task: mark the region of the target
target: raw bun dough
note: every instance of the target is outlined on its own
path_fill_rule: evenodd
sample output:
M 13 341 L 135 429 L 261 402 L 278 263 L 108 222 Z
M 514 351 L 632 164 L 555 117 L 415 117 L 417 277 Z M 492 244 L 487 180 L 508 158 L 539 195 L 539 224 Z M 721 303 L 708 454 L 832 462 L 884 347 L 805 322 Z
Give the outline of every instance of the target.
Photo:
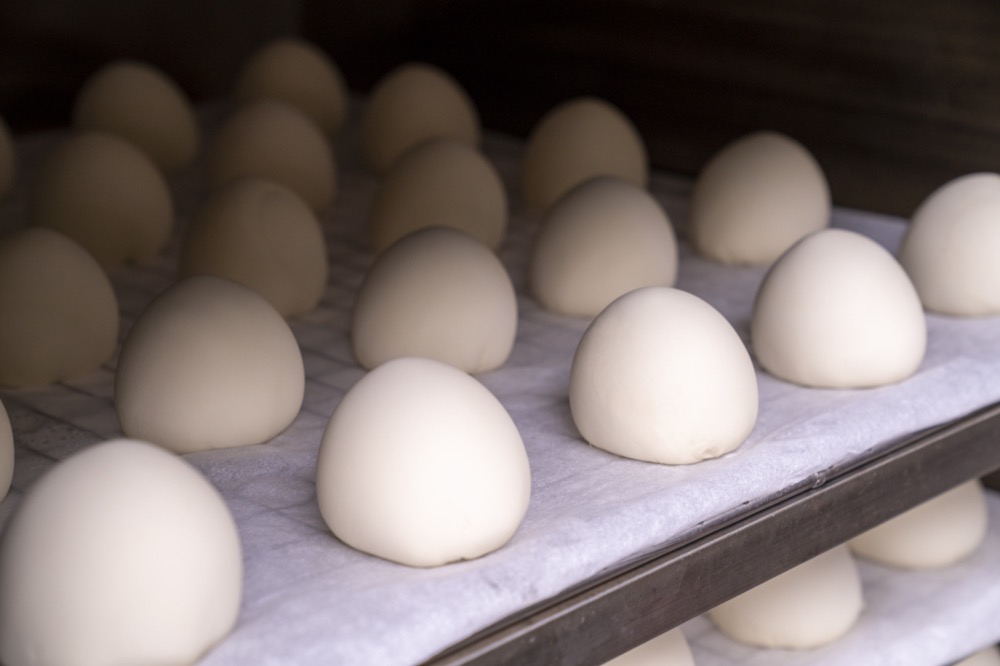
M 119 319 L 117 299 L 108 277 L 90 254 L 66 236 L 45 228 L 27 227 L 0 237 L 0 310 L 3 320 L 0 326 L 0 385 L 14 388 L 43 385 L 89 373 L 111 357 L 117 344 Z
M 440 137 L 450 137 L 475 147 L 479 144 L 481 132 L 480 122 L 477 110 L 466 92 L 455 79 L 443 70 L 425 63 L 406 63 L 387 73 L 373 88 L 361 117 L 361 140 L 365 161 L 374 172 L 382 173 L 407 150 L 428 139 Z
M 167 243 L 174 224 L 174 210 L 169 189 L 161 172 L 149 158 L 129 142 L 106 132 L 84 132 L 66 139 L 42 164 L 29 194 L 28 217 L 32 224 L 50 228 L 65 234 L 83 246 L 107 269 L 128 262 L 139 262 L 152 257 Z
M 984 649 L 955 664 L 955 666 L 1000 666 L 1000 648 L 993 646 Z
M 10 132 L 9 128 L 2 117 L 0 117 L 0 198 L 2 198 L 7 192 L 11 190 L 17 176 L 18 164 L 17 154 L 12 136 Z
M 481 556 L 503 546 L 517 529 L 528 507 L 531 485 L 528 459 L 518 429 L 500 402 L 478 381 L 458 369 L 431 359 L 401 358 L 387 362 L 367 374 L 349 390 L 335 410 L 323 436 L 317 464 L 316 489 L 321 514 L 335 536 L 358 550 L 406 565 L 428 567 Z
M 706 302 L 684 291 L 663 287 L 646 287 L 632 291 L 613 302 L 595 318 L 582 337 L 572 363 L 569 392 L 572 417 L 583 438 L 595 446 L 625 457 L 667 464 L 686 464 L 723 455 L 741 445 L 756 423 L 758 403 L 756 375 L 748 351 L 729 322 Z
M 334 200 L 337 184 L 337 170 L 331 146 L 320 128 L 302 112 L 286 103 L 265 99 L 243 106 L 222 126 L 209 147 L 206 157 L 206 169 L 209 187 L 217 188 L 242 176 L 256 176 L 275 181 L 295 191 L 315 210 L 326 208 Z
M 750 134 L 730 144 L 714 155 L 697 177 L 692 194 L 688 230 L 693 245 L 700 254 L 725 264 L 760 265 L 772 263 L 800 238 L 828 226 L 831 208 L 829 188 L 821 167 L 807 149 L 792 138 L 776 132 L 764 131 Z
M 374 249 L 378 253 L 407 233 L 431 226 L 447 226 L 467 232 L 493 250 L 500 248 L 507 228 L 508 208 L 506 192 L 499 175 L 487 158 L 468 144 L 449 138 L 439 138 L 426 141 L 404 153 L 388 170 L 380 181 L 372 203 L 369 224 Z
M 197 275 L 217 275 L 248 286 L 262 295 L 285 317 L 307 312 L 315 308 L 325 292 L 328 274 L 327 248 L 323 233 L 315 214 L 299 196 L 286 187 L 259 178 L 245 177 L 221 187 L 198 209 L 185 235 L 179 258 L 179 274 L 181 278 Z
M 592 97 L 580 97 L 564 102 L 547 112 L 532 129 L 526 144 L 522 168 L 522 182 L 524 202 L 528 210 L 541 214 L 571 188 L 595 176 L 616 176 L 644 188 L 648 183 L 649 169 L 647 151 L 641 136 L 631 121 L 616 107 L 604 100 Z
M 694 659 L 687 641 L 680 628 L 675 628 L 609 661 L 605 662 L 605 666 L 695 666 Z
M 13 436 L 10 421 L 2 401 L 0 401 L 0 500 L 3 500 L 9 489 L 12 481 L 15 456 L 14 451 Z
M 242 554 L 236 526 L 223 498 L 195 468 L 178 457 L 143 442 L 121 439 L 96 444 L 62 461 L 36 481 L 17 508 L 0 545 L 0 657 L 7 666 L 45 665 L 86 666 L 97 664 L 191 664 L 230 632 L 237 620 L 242 592 Z
M 137 146 L 158 166 L 167 171 L 175 171 L 190 164 L 196 155 L 199 142 L 199 132 L 194 111 L 190 101 L 180 87 L 163 72 L 148 63 L 131 60 L 116 60 L 102 67 L 88 78 L 78 93 L 72 111 L 72 125 L 77 130 L 98 130 L 115 134 Z
M 477 373 L 495 369 L 504 363 L 512 350 L 517 328 L 517 305 L 514 287 L 503 265 L 490 249 L 464 232 L 444 227 L 421 229 L 403 237 L 384 252 L 371 267 L 357 293 L 352 316 L 351 335 L 355 355 L 363 366 L 370 369 L 393 358 L 408 356 L 428 357 L 447 363 L 467 372 Z
M 862 588 L 858 569 L 846 545 L 840 545 L 773 578 L 709 611 L 709 617 L 724 634 L 737 641 L 756 647 L 790 649 L 812 649 L 832 642 L 847 633 L 855 623 L 863 608 Z
M 946 315 L 979 316 L 1000 314 L 1000 262 L 997 251 L 1000 241 L 1000 175 L 993 173 L 977 173 L 955 179 L 932 193 L 915 212 L 899 250 L 899 259 L 912 280 L 926 309 Z
M 678 248 L 672 225 L 659 203 L 644 189 L 630 182 L 611 177 L 597 177 L 573 188 L 548 211 L 534 244 L 530 262 L 529 283 L 534 297 L 547 309 L 564 314 L 593 317 L 618 297 L 634 289 L 647 286 L 671 287 L 676 279 L 678 264 Z
M 826 229 L 802 239 L 774 264 L 761 285 L 754 305 L 751 328 L 752 344 L 758 360 L 767 371 L 784 380 L 811 387 L 834 388 L 864 388 L 894 383 L 909 377 L 921 363 L 926 349 L 926 323 L 917 293 L 902 268 L 882 246 L 861 234 L 841 229 Z
M 985 494 L 980 481 L 974 480 L 958 486 L 911 509 L 852 539 L 849 544 L 854 553 L 867 559 L 894 567 L 909 569 L 921 569 L 943 567 L 953 564 L 972 554 L 984 540 L 988 526 L 988 514 Z
M 139 316 L 124 343 L 118 360 L 113 399 L 125 435 L 149 441 L 178 453 L 254 444 L 266 441 L 284 430 L 299 412 L 304 392 L 304 367 L 299 347 L 284 318 L 262 297 L 250 289 L 229 280 L 208 275 L 181 280 L 157 297 Z
M 348 112 L 348 96 L 347 87 L 340 69 L 324 51 L 308 41 L 298 38 L 283 37 L 268 42 L 252 54 L 244 64 L 235 85 L 235 98 L 242 104 L 261 99 L 276 99 L 294 106 L 311 118 L 326 134 L 332 136 L 342 128 Z

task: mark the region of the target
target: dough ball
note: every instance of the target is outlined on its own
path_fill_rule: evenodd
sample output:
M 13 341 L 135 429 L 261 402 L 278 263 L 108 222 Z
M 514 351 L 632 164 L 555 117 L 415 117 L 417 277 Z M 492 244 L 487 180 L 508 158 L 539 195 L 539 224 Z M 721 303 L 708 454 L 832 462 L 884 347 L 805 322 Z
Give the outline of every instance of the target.
M 665 287 L 644 287 L 618 298 L 597 316 L 585 332 L 577 348 L 571 368 L 569 395 L 572 417 L 583 438 L 595 446 L 624 457 L 667 464 L 686 464 L 723 455 L 741 445 L 756 423 L 758 403 L 757 382 L 750 356 L 735 330 L 721 314 L 704 301 L 684 291 Z
M 307 115 L 328 135 L 332 136 L 342 128 L 348 112 L 348 90 L 341 71 L 328 54 L 310 42 L 299 38 L 285 37 L 270 41 L 254 52 L 244 64 L 238 76 L 235 89 L 235 97 L 240 104 L 261 99 L 275 99 L 292 105 Z
M 149 158 L 130 143 L 106 132 L 83 132 L 70 137 L 45 159 L 34 181 L 28 199 L 28 216 L 32 224 L 50 228 L 65 234 L 83 246 L 106 268 L 151 258 L 165 246 L 174 225 L 174 210 L 169 189 L 162 174 Z
M 2 117 L 0 117 L 0 199 L 9 191 L 10 191 L 17 177 L 18 165 L 17 153 L 11 133 L 9 128 Z
M 997 250 L 1000 245 L 1000 175 L 993 173 L 977 173 L 958 178 L 944 185 L 929 196 L 914 214 L 899 251 L 899 260 L 911 278 L 926 309 L 946 315 L 979 316 L 1000 314 L 1000 265 Z
M 661 205 L 643 188 L 615 177 L 596 177 L 575 187 L 562 197 L 547 213 L 534 244 L 529 269 L 529 283 L 533 295 L 546 309 L 569 315 L 595 316 L 616 298 L 634 289 L 647 286 L 672 287 L 677 276 L 678 250 L 673 228 Z
M 445 227 L 432 227 L 411 233 L 390 246 L 371 267 L 357 293 L 352 316 L 351 333 L 354 352 L 361 364 L 369 370 L 390 359 L 405 356 L 429 357 L 444 362 L 470 373 L 477 373 L 495 369 L 504 363 L 512 350 L 517 328 L 517 306 L 514 287 L 506 270 L 494 253 L 466 233 Z
M 849 544 L 854 553 L 864 558 L 890 566 L 908 569 L 923 569 L 949 566 L 972 554 L 984 540 L 988 526 L 987 505 L 983 487 L 977 479 L 956 487 L 913 508 L 852 539 Z
M 368 166 L 379 174 L 385 172 L 393 162 L 407 150 L 428 139 L 440 137 L 450 137 L 476 147 L 479 143 L 481 131 L 478 113 L 467 93 L 453 77 L 437 67 L 423 63 L 406 63 L 389 72 L 373 87 L 361 117 L 361 136 L 363 153 Z
M 984 649 L 955 664 L 955 666 L 1000 666 L 1000 648 L 993 646 Z
M 616 176 L 642 187 L 647 186 L 649 169 L 646 147 L 635 126 L 619 109 L 606 101 L 592 97 L 581 97 L 564 102 L 547 112 L 530 132 L 525 148 L 522 169 L 523 196 L 526 207 L 531 211 L 543 212 L 571 188 L 595 176 Z
M 27 227 L 0 237 L 0 310 L 3 314 L 0 326 L 0 385 L 15 388 L 43 385 L 85 374 L 94 370 L 111 357 L 117 344 L 119 319 L 116 295 L 107 276 L 91 255 L 66 236 L 45 228 Z
M 724 634 L 737 641 L 756 647 L 790 649 L 812 649 L 830 643 L 848 632 L 856 622 L 863 608 L 862 588 L 857 566 L 845 544 L 834 548 L 783 573 L 709 611 L 709 617 Z
M 163 72 L 148 63 L 130 60 L 116 60 L 105 65 L 88 78 L 78 93 L 73 105 L 72 122 L 75 129 L 105 131 L 116 135 L 132 143 L 145 153 L 153 162 L 166 171 L 174 171 L 191 164 L 196 154 L 199 142 L 199 130 L 191 102 L 178 85 Z
M 828 225 L 831 206 L 829 188 L 821 167 L 806 148 L 788 136 L 776 132 L 764 131 L 750 134 L 730 144 L 714 155 L 697 177 L 692 194 L 688 230 L 693 245 L 701 255 L 726 264 L 759 265 L 770 264 L 799 239 Z
M 319 127 L 299 110 L 285 103 L 272 100 L 261 100 L 243 106 L 222 126 L 209 147 L 206 157 L 206 171 L 210 187 L 216 188 L 242 176 L 256 176 L 275 181 L 295 191 L 314 209 L 324 209 L 334 200 L 337 183 L 337 169 L 331 146 Z
M 840 229 L 826 229 L 802 239 L 775 263 L 759 288 L 754 306 L 751 328 L 752 343 L 758 360 L 767 371 L 784 380 L 811 387 L 836 388 L 865 388 L 898 382 L 910 376 L 922 361 L 926 346 L 926 324 L 917 293 L 899 263 L 882 247 L 862 234 Z
M 518 429 L 500 402 L 478 381 L 456 368 L 427 358 L 400 358 L 387 362 L 364 376 L 346 395 L 335 410 L 323 436 L 317 464 L 317 497 L 321 514 L 335 536 L 358 550 L 406 565 L 428 567 L 481 556 L 503 546 L 517 529 L 528 507 L 531 485 L 528 459 Z
M 58 463 L 31 487 L 13 516 L 0 546 L 0 657 L 7 666 L 44 665 L 84 666 L 96 664 L 191 664 L 230 632 L 237 620 L 242 590 L 242 554 L 236 526 L 223 498 L 197 470 L 178 457 L 143 442 L 121 439 L 96 444 Z
M 605 662 L 605 666 L 694 666 L 694 659 L 687 641 L 680 628 L 675 628 L 609 661 Z
M 495 251 L 501 246 L 507 228 L 508 216 L 507 196 L 498 173 L 488 159 L 468 144 L 448 137 L 426 141 L 407 151 L 388 169 L 378 186 L 372 204 L 369 223 L 374 248 L 378 253 L 407 233 L 430 226 L 446 226 L 467 232 Z
M 298 345 L 284 318 L 262 297 L 250 289 L 229 280 L 208 275 L 181 280 L 157 297 L 139 316 L 124 343 L 118 360 L 113 399 L 125 435 L 149 441 L 178 453 L 262 443 L 284 430 L 298 414 L 304 392 L 304 367 Z
M 2 401 L 0 401 L 0 501 L 5 497 L 10 487 L 13 476 L 14 460 L 15 460 L 13 439 L 13 435 L 8 415 Z
M 285 317 L 307 312 L 316 307 L 325 292 L 328 274 L 328 263 L 326 242 L 316 215 L 299 196 L 284 186 L 254 177 L 244 177 L 222 186 L 198 209 L 184 238 L 179 259 L 179 276 L 212 275 L 228 278 L 253 289 L 263 296 Z

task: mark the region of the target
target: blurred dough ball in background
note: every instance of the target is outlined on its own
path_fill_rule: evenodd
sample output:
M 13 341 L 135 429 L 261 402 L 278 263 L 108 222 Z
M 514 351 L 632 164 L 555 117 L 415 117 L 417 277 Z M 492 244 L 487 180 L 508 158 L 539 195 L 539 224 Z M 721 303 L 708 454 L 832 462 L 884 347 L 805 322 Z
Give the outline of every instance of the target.
M 0 401 L 0 501 L 5 497 L 10 487 L 13 476 L 13 471 L 15 459 L 13 437 L 10 420 L 2 401 Z
M 680 628 L 676 628 L 660 635 L 615 658 L 605 662 L 603 666 L 695 666 L 695 661 L 687 641 Z

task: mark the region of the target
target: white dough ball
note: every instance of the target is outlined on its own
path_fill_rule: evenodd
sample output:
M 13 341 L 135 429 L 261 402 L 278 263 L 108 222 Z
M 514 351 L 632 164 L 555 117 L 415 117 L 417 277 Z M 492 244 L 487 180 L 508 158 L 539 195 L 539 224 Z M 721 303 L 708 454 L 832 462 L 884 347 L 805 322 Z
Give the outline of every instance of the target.
M 3 118 L 0 116 L 0 199 L 9 191 L 10 191 L 17 177 L 18 165 L 18 160 L 16 148 L 9 128 Z
M 31 189 L 28 202 L 28 215 L 32 224 L 50 228 L 65 234 L 83 246 L 106 268 L 151 258 L 165 246 L 174 225 L 174 210 L 170 192 L 161 171 L 138 148 L 114 135 L 103 132 L 84 132 L 66 139 L 42 164 Z
M 953 564 L 972 554 L 984 540 L 988 526 L 988 512 L 985 494 L 981 483 L 977 479 L 958 486 L 903 513 L 850 540 L 849 544 L 854 553 L 867 559 L 894 567 L 909 569 L 921 569 L 943 567 Z
M 713 156 L 697 177 L 692 194 L 688 230 L 693 245 L 700 254 L 722 263 L 741 265 L 761 265 L 771 263 L 802 237 L 826 227 L 829 223 L 831 207 L 829 188 L 821 167 L 807 149 L 792 138 L 776 132 L 764 131 L 747 135 L 728 145 Z
M 483 385 L 457 368 L 426 358 L 399 358 L 385 363 L 367 374 L 349 390 L 335 410 L 323 436 L 317 464 L 317 497 L 321 514 L 335 536 L 358 550 L 406 565 L 426 567 L 483 556 L 505 544 L 517 529 L 528 507 L 531 485 L 528 459 L 520 434 L 505 408 Z
M 605 666 L 694 666 L 695 662 L 687 641 L 680 628 L 675 628 L 611 660 L 605 662 Z
M 0 401 L 0 501 L 5 497 L 10 487 L 12 481 L 15 458 L 14 450 L 13 435 L 10 421 L 2 401 Z
M 612 177 L 596 177 L 573 188 L 549 209 L 534 242 L 529 270 L 529 283 L 533 295 L 545 308 L 558 313 L 593 317 L 618 297 L 634 289 L 649 286 L 671 287 L 675 282 L 678 266 L 678 247 L 671 222 L 658 202 L 644 189 L 631 182 Z
M 262 443 L 282 432 L 298 414 L 304 393 L 304 367 L 299 347 L 285 320 L 265 299 L 252 290 L 226 279 L 206 275 L 184 279 L 163 292 L 140 314 L 124 342 L 117 365 L 113 399 L 123 431 L 129 437 L 146 440 L 178 453 Z
M 354 352 L 361 364 L 369 370 L 392 358 L 411 356 L 433 358 L 471 373 L 483 372 L 497 368 L 507 360 L 513 347 L 517 326 L 517 305 L 514 287 L 502 263 L 490 249 L 464 232 L 445 227 L 432 227 L 413 232 L 394 243 L 372 265 L 357 293 L 352 315 L 351 335 Z
M 275 99 L 291 104 L 307 115 L 328 135 L 335 135 L 344 124 L 348 111 L 348 92 L 342 73 L 330 56 L 314 44 L 300 38 L 282 37 L 268 42 L 253 53 L 244 64 L 237 78 L 234 95 L 240 104 L 267 98 Z
M 211 142 L 206 155 L 206 170 L 209 186 L 214 189 L 243 176 L 255 176 L 275 181 L 295 191 L 314 209 L 324 209 L 334 200 L 337 184 L 337 169 L 332 149 L 326 137 L 317 125 L 299 110 L 283 102 L 264 99 L 243 106 L 227 120 Z
M 1000 666 L 1000 648 L 993 646 L 983 649 L 957 663 L 953 666 Z
M 774 264 L 759 288 L 754 306 L 751 327 L 752 344 L 758 360 L 769 373 L 784 380 L 811 387 L 834 388 L 864 388 L 899 382 L 914 373 L 924 357 L 927 335 L 926 323 L 918 295 L 903 269 L 881 245 L 858 233 L 840 229 L 826 229 L 803 238 Z
M 242 548 L 233 518 L 221 496 L 196 469 L 178 457 L 143 442 L 120 439 L 93 445 L 57 464 L 31 487 L 13 516 L 0 547 L 0 657 L 7 666 L 88 666 L 98 664 L 191 664 L 230 632 L 237 620 L 242 592 Z
M 369 219 L 369 226 L 375 252 L 380 252 L 399 238 L 413 231 L 432 226 L 447 226 L 467 232 L 495 251 L 504 239 L 508 221 L 507 197 L 502 181 L 494 166 L 479 151 L 465 143 L 451 138 L 429 139 L 408 151 L 392 164 L 379 183 L 373 199 Z
M 613 302 L 595 318 L 582 337 L 572 363 L 569 390 L 572 417 L 583 438 L 591 444 L 624 457 L 667 464 L 687 464 L 722 455 L 737 448 L 748 436 L 757 419 L 758 397 L 756 377 L 748 351 L 729 322 L 713 307 L 692 294 L 668 287 L 645 287 L 628 293 Z
M 175 171 L 190 164 L 198 151 L 199 129 L 191 102 L 179 86 L 161 70 L 147 63 L 133 60 L 116 60 L 105 65 L 88 78 L 76 96 L 72 112 L 72 124 L 75 129 L 84 131 L 97 130 L 115 134 L 137 146 L 158 166 L 167 171 Z
M 1000 175 L 993 173 L 976 173 L 957 178 L 944 185 L 930 195 L 915 212 L 899 250 L 899 260 L 911 278 L 926 310 L 948 315 L 979 316 L 1000 314 L 1000 262 L 997 249 L 1000 243 Z
M 361 142 L 366 163 L 377 173 L 384 173 L 393 162 L 407 150 L 428 139 L 442 137 L 449 137 L 478 147 L 481 131 L 478 113 L 467 93 L 451 75 L 437 67 L 423 63 L 407 63 L 392 70 L 376 83 L 363 110 L 361 121 Z
M 619 109 L 603 99 L 582 96 L 563 102 L 547 112 L 532 129 L 526 143 L 522 167 L 523 198 L 528 211 L 543 212 L 571 188 L 595 176 L 616 176 L 645 188 L 649 175 L 648 157 L 644 142 L 635 126 Z
M 263 296 L 284 316 L 293 316 L 315 309 L 327 287 L 328 262 L 326 241 L 316 215 L 296 193 L 281 185 L 254 177 L 244 177 L 223 186 L 198 208 L 184 238 L 179 259 L 179 276 L 212 275 L 228 278 L 253 289 Z
M 3 314 L 0 326 L 0 385 L 12 387 L 38 386 L 82 375 L 96 369 L 111 357 L 117 344 L 119 319 L 117 299 L 108 277 L 90 254 L 79 245 L 63 235 L 45 228 L 27 227 L 0 237 L 0 310 Z
M 847 633 L 855 624 L 863 608 L 862 585 L 857 567 L 846 545 L 840 545 L 773 578 L 709 611 L 709 617 L 724 634 L 737 641 L 756 647 L 790 649 L 812 649 L 832 642 Z

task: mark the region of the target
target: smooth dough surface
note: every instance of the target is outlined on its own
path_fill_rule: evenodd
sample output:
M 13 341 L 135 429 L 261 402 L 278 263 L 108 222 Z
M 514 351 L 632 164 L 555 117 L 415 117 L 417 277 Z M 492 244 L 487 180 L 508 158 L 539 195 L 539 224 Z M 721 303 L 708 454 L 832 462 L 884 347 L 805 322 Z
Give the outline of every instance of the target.
M 571 188 L 595 176 L 616 176 L 645 188 L 649 175 L 648 157 L 644 141 L 631 121 L 616 107 L 605 100 L 593 97 L 582 97 L 565 101 L 544 114 L 532 130 L 526 142 L 521 173 L 524 203 L 528 210 L 542 213 Z
M 347 87 L 341 71 L 328 54 L 312 43 L 299 38 L 283 37 L 267 42 L 251 55 L 244 64 L 238 76 L 234 94 L 240 104 L 270 97 L 291 104 L 307 115 L 328 135 L 335 135 L 343 125 L 348 113 L 348 96 Z
M 792 138 L 776 132 L 764 131 L 750 134 L 728 145 L 713 156 L 697 177 L 692 194 L 688 230 L 693 245 L 700 254 L 725 264 L 759 265 L 771 263 L 799 239 L 828 225 L 831 211 L 829 187 L 821 167 L 807 149 Z
M 756 647 L 791 649 L 813 649 L 832 642 L 845 634 L 854 626 L 863 608 L 862 586 L 857 567 L 846 545 L 840 545 L 773 578 L 709 611 L 709 616 L 720 630 L 734 640 Z
M 924 357 L 927 337 L 926 323 L 918 296 L 904 270 L 882 246 L 861 234 L 841 229 L 828 229 L 813 233 L 796 244 L 774 264 L 758 290 L 753 311 L 750 335 L 754 352 L 765 370 L 782 379 L 810 387 L 837 388 L 864 388 L 899 382 L 914 373 Z
M 174 210 L 170 192 L 162 173 L 148 157 L 130 143 L 110 133 L 91 131 L 77 134 L 65 140 L 41 165 L 29 194 L 28 215 L 31 224 L 50 228 L 65 234 L 83 246 L 106 268 L 130 262 L 139 262 L 154 256 L 166 243 L 174 225 Z
M 0 657 L 7 666 L 93 666 L 99 664 L 191 664 L 229 632 L 236 623 L 242 590 L 242 554 L 236 527 L 223 498 L 197 470 L 178 457 L 146 443 L 120 439 L 93 445 L 63 460 L 34 483 L 15 512 L 0 546 Z
M 241 107 L 225 122 L 209 145 L 206 156 L 206 173 L 210 188 L 216 188 L 242 176 L 256 176 L 275 181 L 295 191 L 314 209 L 323 209 L 332 202 L 336 192 L 338 175 L 332 148 L 319 126 L 296 108 L 286 103 L 268 99 L 262 99 Z
M 18 161 L 16 148 L 9 128 L 3 118 L 0 116 L 0 198 L 10 191 L 17 177 L 18 167 Z
M 369 219 L 369 227 L 375 252 L 380 252 L 396 240 L 410 232 L 432 226 L 447 226 L 467 232 L 495 251 L 504 239 L 508 221 L 508 205 L 506 192 L 497 170 L 483 154 L 468 144 L 451 138 L 430 139 L 407 151 L 391 165 L 379 183 L 373 199 Z
M 673 287 L 678 270 L 678 248 L 672 224 L 659 203 L 644 189 L 631 182 L 612 177 L 596 177 L 573 188 L 548 210 L 533 245 L 529 268 L 529 283 L 532 294 L 547 309 L 564 314 L 594 317 L 615 299 L 631 290 L 648 286 Z
M 909 569 L 922 569 L 948 566 L 972 554 L 984 540 L 988 526 L 988 512 L 985 494 L 981 483 L 976 479 L 952 489 L 909 510 L 850 540 L 849 544 L 854 553 L 861 557 L 894 567 Z
M 383 76 L 372 89 L 361 119 L 361 136 L 363 155 L 370 168 L 377 173 L 382 173 L 407 150 L 428 139 L 442 137 L 450 137 L 474 147 L 479 146 L 481 130 L 478 112 L 468 94 L 450 74 L 432 65 L 414 62 L 401 65 Z
M 955 664 L 955 666 L 1000 666 L 1000 648 L 994 646 L 985 648 Z
M 722 455 L 737 448 L 748 436 L 757 419 L 758 397 L 756 377 L 748 351 L 729 322 L 706 302 L 684 291 L 663 287 L 644 287 L 618 298 L 597 316 L 582 337 L 572 363 L 568 398 L 574 422 L 586 442 L 626 458 L 669 464 L 687 464 Z
M 0 310 L 3 314 L 0 330 L 0 385 L 11 387 L 39 386 L 81 375 L 94 370 L 111 357 L 117 344 L 119 319 L 117 299 L 109 279 L 98 263 L 82 247 L 65 236 L 49 229 L 28 227 L 0 237 Z
M 899 260 L 911 278 L 926 309 L 941 314 L 963 316 L 984 316 L 1000 314 L 1000 263 L 997 252 L 1000 242 L 1000 175 L 993 173 L 975 173 L 950 181 L 931 194 L 916 211 L 911 220 L 899 251 Z
M 188 165 L 193 161 L 199 147 L 199 130 L 191 102 L 181 88 L 165 73 L 148 63 L 132 60 L 117 60 L 104 65 L 87 79 L 77 94 L 72 111 L 72 124 L 75 129 L 84 131 L 97 130 L 115 134 L 137 146 L 158 166 L 167 171 L 175 171 Z
M 424 358 L 401 358 L 387 362 L 364 376 L 344 397 L 333 414 L 322 439 L 317 466 L 317 497 L 321 514 L 335 536 L 358 550 L 403 564 L 426 567 L 482 556 L 504 545 L 517 529 L 528 507 L 531 485 L 528 459 L 519 432 L 503 405 L 480 382 L 450 365 Z
M 304 392 L 304 367 L 299 347 L 285 320 L 265 299 L 252 290 L 226 279 L 208 275 L 184 279 L 163 292 L 140 314 L 124 342 L 117 364 L 113 401 L 123 430 L 128 437 L 149 441 L 178 453 L 255 444 L 268 440 L 284 430 L 299 412 Z
M 675 628 L 609 661 L 605 662 L 605 666 L 695 666 L 694 659 L 687 641 L 680 628 Z
M 212 275 L 228 278 L 253 289 L 263 296 L 285 317 L 311 311 L 319 302 L 327 287 L 328 262 L 326 241 L 316 215 L 298 195 L 282 185 L 254 177 L 244 177 L 222 186 L 200 206 L 185 234 L 179 257 L 179 276 Z
M 355 355 L 363 366 L 370 369 L 392 358 L 411 356 L 433 358 L 471 373 L 478 373 L 497 368 L 505 362 L 513 347 L 518 319 L 516 296 L 512 282 L 503 265 L 490 249 L 466 233 L 446 227 L 431 227 L 414 232 L 400 239 L 381 254 L 370 268 L 357 292 L 352 315 L 351 336 Z
M 14 452 L 13 435 L 10 421 L 2 401 L 0 401 L 0 501 L 4 498 L 9 490 L 13 476 L 13 472 L 15 457 Z

